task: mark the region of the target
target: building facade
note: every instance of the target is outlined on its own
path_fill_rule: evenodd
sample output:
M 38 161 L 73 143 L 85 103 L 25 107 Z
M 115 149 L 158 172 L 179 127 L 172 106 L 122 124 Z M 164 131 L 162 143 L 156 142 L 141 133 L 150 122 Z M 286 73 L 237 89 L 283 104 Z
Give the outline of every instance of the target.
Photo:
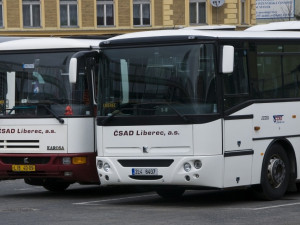
M 239 28 L 247 27 L 256 24 L 256 0 L 226 0 L 222 6 L 215 7 L 211 4 L 212 0 L 0 0 L 0 35 L 11 36 L 59 36 L 82 35 L 96 35 L 119 34 L 143 30 L 160 29 L 167 29 L 192 26 L 224 24 L 229 25 L 235 25 Z

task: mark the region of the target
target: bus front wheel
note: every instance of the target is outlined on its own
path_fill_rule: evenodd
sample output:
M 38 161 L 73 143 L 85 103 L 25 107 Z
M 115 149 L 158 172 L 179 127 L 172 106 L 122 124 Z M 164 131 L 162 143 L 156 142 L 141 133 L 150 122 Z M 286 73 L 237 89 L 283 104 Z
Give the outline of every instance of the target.
M 284 195 L 287 190 L 289 182 L 290 172 L 290 165 L 289 160 L 287 154 L 285 150 L 282 146 L 278 144 L 274 144 L 266 153 L 263 161 L 261 174 L 261 178 L 260 197 L 266 200 L 273 200 L 280 199 Z

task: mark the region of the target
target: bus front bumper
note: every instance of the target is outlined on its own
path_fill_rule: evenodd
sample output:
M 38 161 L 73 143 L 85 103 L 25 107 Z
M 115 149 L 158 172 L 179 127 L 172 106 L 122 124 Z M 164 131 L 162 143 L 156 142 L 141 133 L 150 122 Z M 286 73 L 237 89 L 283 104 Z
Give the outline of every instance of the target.
M 102 186 L 113 185 L 174 185 L 193 186 L 210 187 L 221 188 L 223 184 L 223 173 L 224 157 L 221 155 L 217 155 L 213 156 L 194 156 L 162 157 L 140 158 L 118 157 L 97 157 L 96 161 L 97 165 L 97 169 L 100 181 Z
M 46 178 L 57 179 L 72 183 L 76 182 L 81 183 L 99 183 L 99 180 L 95 164 L 96 153 L 81 153 L 77 154 L 0 154 L 0 180 L 14 179 L 31 178 L 39 178 L 48 179 Z

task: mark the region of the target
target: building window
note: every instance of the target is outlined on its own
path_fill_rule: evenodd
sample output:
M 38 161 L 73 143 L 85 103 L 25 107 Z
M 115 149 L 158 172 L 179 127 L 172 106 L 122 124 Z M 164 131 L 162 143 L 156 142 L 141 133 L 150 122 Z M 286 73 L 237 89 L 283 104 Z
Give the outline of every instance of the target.
M 241 0 L 241 24 L 246 24 L 246 0 Z
M 112 0 L 97 0 L 97 25 L 100 26 L 113 26 L 114 24 L 114 1 Z
M 206 23 L 206 0 L 190 0 L 190 24 L 202 24 Z
M 41 16 L 40 15 L 40 0 L 24 0 L 22 1 L 23 13 L 23 26 L 26 27 L 39 27 L 41 26 L 41 22 L 40 20 Z
M 133 25 L 138 26 L 145 26 L 150 25 L 150 0 L 134 0 L 133 3 Z
M 2 0 L 0 0 L 0 27 L 4 27 L 3 16 L 3 4 Z
M 77 0 L 60 0 L 60 25 L 63 27 L 73 27 L 78 26 L 78 17 L 77 4 Z

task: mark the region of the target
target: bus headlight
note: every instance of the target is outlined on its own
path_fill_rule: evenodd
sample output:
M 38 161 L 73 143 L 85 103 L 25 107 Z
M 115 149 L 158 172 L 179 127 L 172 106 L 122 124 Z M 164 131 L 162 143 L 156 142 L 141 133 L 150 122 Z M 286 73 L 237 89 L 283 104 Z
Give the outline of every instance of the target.
M 62 160 L 63 165 L 70 165 L 71 163 L 71 158 L 69 157 L 63 157 Z
M 202 162 L 200 160 L 196 160 L 195 162 L 194 160 L 194 166 L 196 169 L 200 169 L 202 166 Z
M 103 165 L 103 163 L 100 159 L 99 161 L 98 159 L 97 164 L 98 169 L 102 169 Z
M 110 165 L 108 163 L 104 163 L 103 168 L 105 172 L 108 172 L 110 169 Z
M 188 172 L 191 170 L 191 164 L 189 163 L 185 163 L 184 166 L 183 166 L 185 171 Z

